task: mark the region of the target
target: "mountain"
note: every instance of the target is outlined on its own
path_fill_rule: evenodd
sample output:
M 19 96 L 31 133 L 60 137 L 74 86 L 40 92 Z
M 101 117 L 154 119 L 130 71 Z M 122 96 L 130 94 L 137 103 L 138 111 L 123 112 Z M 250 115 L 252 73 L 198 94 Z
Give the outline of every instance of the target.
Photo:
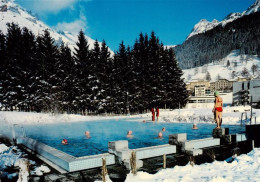
M 52 38 L 56 39 L 55 40 L 58 44 L 62 41 L 66 44 L 73 50 L 76 42 L 77 42 L 77 35 L 74 35 L 69 32 L 64 31 L 60 31 L 58 32 L 45 24 L 41 21 L 34 15 L 30 12 L 27 11 L 12 0 L 0 0 L 0 29 L 5 35 L 7 32 L 7 24 L 13 22 L 19 25 L 20 28 L 26 27 L 34 33 L 35 35 L 42 34 L 44 30 L 48 29 Z M 86 36 L 86 40 L 87 38 L 89 45 L 90 43 L 90 48 L 94 48 L 94 40 Z
M 200 20 L 199 23 L 196 24 L 189 35 L 188 36 L 186 40 L 193 36 L 198 34 L 205 33 L 205 32 L 210 30 L 218 26 L 219 25 L 224 26 L 228 23 L 233 22 L 233 21 L 246 15 L 252 14 L 256 12 L 260 11 L 260 0 L 256 0 L 256 2 L 250 6 L 247 10 L 241 13 L 237 12 L 238 13 L 231 13 L 221 21 L 219 23 L 219 21 L 215 19 L 211 22 L 210 22 L 205 19 Z
M 219 25 L 219 22 L 216 20 L 215 19 L 211 22 L 207 21 L 206 19 L 202 19 L 201 21 L 200 19 L 200 22 L 196 24 L 187 38 L 188 39 L 193 36 L 198 34 L 203 33 L 207 31 L 212 29 L 218 25 Z
M 220 60 L 224 58 L 228 55 L 235 50 L 239 50 L 240 54 L 253 55 L 258 55 L 260 58 L 260 13 L 259 9 L 260 5 L 260 0 L 257 0 L 254 4 L 250 6 L 247 10 L 242 13 L 233 13 L 229 14 L 226 18 L 217 24 L 217 21 L 209 22 L 207 20 L 203 20 L 198 24 L 194 27 L 194 31 L 192 35 L 185 41 L 181 44 L 174 47 L 175 53 L 180 66 L 184 69 L 196 67 L 211 63 Z

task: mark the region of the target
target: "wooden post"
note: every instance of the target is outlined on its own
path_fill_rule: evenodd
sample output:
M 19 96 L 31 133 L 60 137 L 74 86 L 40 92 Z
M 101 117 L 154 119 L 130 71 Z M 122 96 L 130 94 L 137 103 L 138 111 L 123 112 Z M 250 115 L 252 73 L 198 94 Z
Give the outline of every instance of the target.
M 166 169 L 166 154 L 164 154 L 163 157 L 163 169 Z
M 131 170 L 134 175 L 137 173 L 136 166 L 136 152 L 134 149 L 131 153 L 130 161 L 131 169 Z
M 101 171 L 103 182 L 107 181 L 106 180 L 106 175 L 108 174 L 106 166 L 106 159 L 104 158 L 102 158 L 102 171 Z

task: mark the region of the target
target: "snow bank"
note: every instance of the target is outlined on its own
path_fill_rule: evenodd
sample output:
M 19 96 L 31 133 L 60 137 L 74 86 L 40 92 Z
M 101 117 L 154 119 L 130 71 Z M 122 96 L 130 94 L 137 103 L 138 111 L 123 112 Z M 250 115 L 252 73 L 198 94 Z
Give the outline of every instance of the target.
M 213 182 L 217 182 L 246 181 L 259 181 L 260 177 L 260 149 L 258 148 L 250 152 L 248 155 L 244 154 L 236 158 L 232 163 L 228 163 L 224 161 L 216 161 L 212 163 L 207 163 L 200 165 L 195 165 L 192 167 L 189 163 L 185 166 L 175 166 L 174 168 L 162 169 L 158 173 L 154 174 L 149 174 L 145 172 L 138 172 L 136 176 L 131 173 L 127 175 L 126 182 L 138 181 L 139 182 L 155 182 L 162 181 L 167 182 L 174 181 L 196 182 L 194 181 L 206 182 L 210 181 Z
M 16 112 L 0 111 L 0 129 L 5 125 L 10 125 L 14 124 L 23 125 L 44 124 L 48 124 L 66 122 L 80 122 L 100 120 L 114 119 L 127 118 L 132 120 L 130 121 L 137 121 L 142 122 L 143 120 L 150 121 L 152 117 L 151 113 L 142 114 L 138 115 L 124 116 L 85 116 L 69 114 L 59 114 L 55 115 L 43 113 Z M 214 117 L 211 108 L 192 108 L 188 109 L 177 109 L 173 110 L 161 109 L 160 112 L 159 122 L 190 123 L 214 123 Z M 247 121 L 243 118 L 244 122 L 249 122 L 250 114 L 250 106 L 241 106 L 231 107 L 227 106 L 229 107 L 224 107 L 223 114 L 223 124 L 231 124 L 233 125 L 240 124 L 241 116 L 241 112 L 246 112 L 248 117 Z M 260 109 L 253 109 L 253 123 L 255 116 L 257 123 L 260 123 Z
M 18 176 L 18 181 L 16 182 L 26 182 L 28 181 L 29 173 L 29 166 L 32 165 L 34 169 L 31 172 L 32 175 L 36 175 L 40 176 L 44 173 L 49 173 L 50 169 L 46 166 L 42 165 L 39 167 L 35 166 L 37 162 L 30 160 L 28 160 L 26 155 L 23 153 L 15 146 L 8 147 L 4 144 L 0 144 L 0 171 L 3 173 L 0 173 L 0 179 L 2 178 L 6 178 L 11 179 Z M 13 173 L 9 173 L 4 170 L 8 168 L 12 168 L 14 167 L 18 167 L 19 169 L 19 175 L 17 172 Z
M 0 121 L 4 124 L 20 124 L 24 125 L 41 124 L 49 124 L 63 122 L 71 122 L 90 121 L 104 119 L 110 119 L 115 117 L 97 116 L 86 116 L 71 114 L 59 114 L 43 113 L 23 112 L 19 112 L 13 111 L 15 112 L 5 111 L 0 111 Z
M 8 150 L 10 148 L 6 146 L 7 145 L 1 144 L 0 145 L 0 154 Z
M 41 165 L 41 166 L 34 169 L 31 173 L 31 174 L 39 176 L 41 176 L 45 173 L 49 173 L 51 171 L 47 166 L 43 165 Z

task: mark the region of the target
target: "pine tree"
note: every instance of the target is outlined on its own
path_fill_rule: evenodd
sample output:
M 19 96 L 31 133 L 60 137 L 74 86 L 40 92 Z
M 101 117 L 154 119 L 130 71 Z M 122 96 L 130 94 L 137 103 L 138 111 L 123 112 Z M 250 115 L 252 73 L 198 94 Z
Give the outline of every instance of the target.
M 245 77 L 249 77 L 249 72 L 247 68 L 245 67 L 244 67 L 241 73 L 242 76 Z
M 35 69 L 37 63 L 35 62 L 36 58 L 36 39 L 34 34 L 27 28 L 23 28 L 22 31 L 22 36 L 21 55 L 20 59 L 21 59 L 20 63 L 22 72 L 21 71 L 20 78 L 21 82 L 20 83 L 22 89 L 22 93 L 20 102 L 20 106 L 23 111 L 31 111 L 32 109 L 34 97 L 34 92 L 35 92 L 34 88 L 36 73 Z
M 157 69 L 158 69 L 160 65 L 159 52 L 159 41 L 154 32 L 152 32 L 150 36 L 149 43 L 148 63 L 148 72 L 149 72 L 148 76 L 149 76 L 147 84 L 149 84 L 148 91 L 149 104 L 149 108 L 151 107 L 155 107 L 157 104 L 157 97 L 159 96 L 159 92 L 160 92 L 158 87 L 159 81 L 158 73 Z
M 230 61 L 228 59 L 227 64 L 227 65 L 225 66 L 230 67 Z
M 55 41 L 50 35 L 49 31 L 45 30 L 43 35 L 37 37 L 36 42 L 37 42 L 36 51 L 36 56 L 38 60 L 39 64 L 39 69 L 40 71 L 36 74 L 39 75 L 37 90 L 36 104 L 39 110 L 49 111 L 54 112 L 58 112 L 57 110 L 60 106 L 59 107 L 60 99 L 60 93 L 61 89 L 58 85 L 58 78 L 56 75 L 58 67 L 57 68 L 58 58 L 58 49 L 56 45 L 55 46 Z
M 75 107 L 78 107 L 78 110 L 85 114 L 86 109 L 87 110 L 94 110 L 90 103 L 91 103 L 91 99 L 92 89 L 90 86 L 90 80 L 93 67 L 93 65 L 91 61 L 90 60 L 91 56 L 89 48 L 88 42 L 83 31 L 81 30 L 78 35 L 78 42 L 76 43 L 75 52 L 74 59 L 75 57 L 76 67 L 76 71 L 77 75 L 75 80 L 74 81 L 73 91 L 75 94 L 75 102 L 74 100 Z
M 101 97 L 99 97 L 101 93 L 101 84 L 102 80 L 100 80 L 100 74 L 103 74 L 99 72 L 102 70 L 98 69 L 102 66 L 100 62 L 100 53 L 101 55 L 99 43 L 97 40 L 94 43 L 94 47 L 91 53 L 91 66 L 90 70 L 91 70 L 90 74 L 91 76 L 89 80 L 90 84 L 90 88 L 92 89 L 92 92 L 90 97 L 92 109 L 96 111 L 101 110 L 100 112 L 102 112 L 103 108 L 100 104 L 100 101 Z
M 5 91 L 4 90 L 4 84 L 3 84 L 5 76 L 4 73 L 4 71 L 6 67 L 6 38 L 4 34 L 0 31 L 0 103 L 3 103 L 4 99 L 3 101 Z M 2 106 L 4 105 L 0 104 L 0 111 L 1 109 L 2 108 L 4 107 Z
M 126 72 L 127 64 L 127 52 L 124 44 L 123 42 L 123 40 L 119 46 L 119 51 L 115 54 L 114 59 L 113 79 L 113 84 L 115 84 L 113 90 L 113 96 L 115 101 L 113 110 L 117 113 L 119 114 L 123 113 L 125 109 L 126 95 L 127 94 L 126 85 L 125 81 L 127 76 Z
M 111 92 L 110 86 L 111 80 L 111 70 L 110 70 L 112 62 L 111 63 L 110 52 L 104 40 L 102 42 L 100 53 L 100 62 L 98 68 L 99 75 L 98 78 L 100 82 L 100 93 L 98 98 L 99 102 L 99 108 L 101 108 L 100 112 L 111 112 L 110 98 Z
M 20 46 L 22 45 L 21 34 L 22 36 L 21 30 L 19 26 L 13 23 L 12 24 L 8 24 L 8 28 L 6 38 L 6 67 L 3 73 L 4 76 L 3 81 L 4 94 L 3 97 L 3 105 L 10 110 L 17 109 L 17 108 L 21 94 L 22 90 L 21 91 L 20 80 L 21 82 L 19 75 L 21 72 L 20 63 L 21 51 Z
M 251 68 L 251 69 L 253 73 L 254 76 L 256 74 L 254 73 L 258 71 L 258 65 L 257 64 L 253 64 Z
M 205 79 L 208 81 L 212 80 L 211 79 L 211 76 L 209 72 L 207 71 Z
M 72 113 L 76 110 L 75 109 L 73 106 L 73 101 L 75 97 L 75 93 L 73 91 L 73 86 L 75 77 L 74 73 L 75 67 L 74 61 L 72 57 L 70 48 L 62 42 L 60 48 L 58 60 L 59 64 L 59 68 L 57 74 L 58 79 L 59 77 L 59 86 L 61 89 L 61 99 L 62 103 L 60 103 L 61 106 L 63 111 L 67 111 L 67 113 Z
M 169 55 L 169 64 L 168 69 L 167 71 L 169 76 L 167 81 L 170 85 L 168 90 L 167 91 L 168 95 L 167 96 L 168 100 L 167 106 L 168 104 L 169 108 L 174 108 L 183 107 L 186 105 L 188 97 L 188 93 L 186 89 L 186 86 L 183 80 L 181 77 L 183 74 L 182 70 L 179 68 L 177 60 L 175 56 L 174 50 L 171 48 L 170 48 L 168 53 Z M 172 82 L 175 85 L 171 86 Z

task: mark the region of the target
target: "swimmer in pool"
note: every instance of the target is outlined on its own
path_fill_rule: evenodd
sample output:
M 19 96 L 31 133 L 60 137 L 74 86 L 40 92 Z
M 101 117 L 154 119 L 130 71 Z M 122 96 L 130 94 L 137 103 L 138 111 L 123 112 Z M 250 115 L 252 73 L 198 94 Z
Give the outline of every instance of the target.
M 91 138 L 90 133 L 89 131 L 85 131 L 85 135 L 87 138 Z
M 64 145 L 67 145 L 68 144 L 68 140 L 67 139 L 63 139 L 61 143 Z
M 165 126 L 164 128 L 163 126 L 162 131 L 165 132 L 166 130 Z
M 159 131 L 158 136 L 157 138 L 162 139 L 163 137 L 163 135 L 161 131 L 160 133 Z
M 127 136 L 125 137 L 129 138 L 133 138 L 132 131 L 130 129 L 127 133 Z
M 196 130 L 198 129 L 198 128 L 196 124 L 193 124 L 193 128 L 191 129 Z

